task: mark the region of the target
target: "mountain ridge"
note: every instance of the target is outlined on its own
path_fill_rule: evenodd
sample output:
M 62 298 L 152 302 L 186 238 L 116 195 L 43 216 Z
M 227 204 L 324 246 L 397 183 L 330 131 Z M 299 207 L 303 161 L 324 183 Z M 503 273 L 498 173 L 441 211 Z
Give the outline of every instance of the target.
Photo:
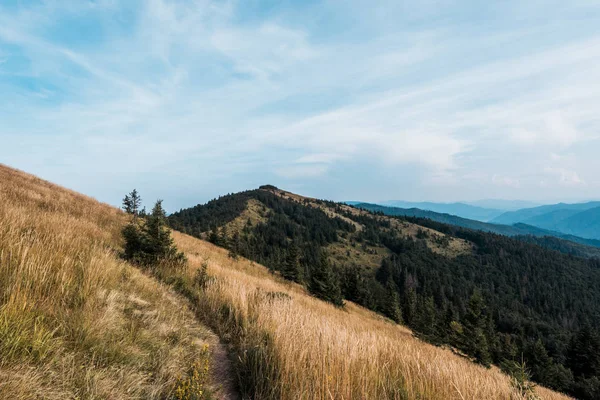
M 566 354 L 570 337 L 591 318 L 590 323 L 597 326 L 595 309 L 600 301 L 595 286 L 600 284 L 600 261 L 560 253 L 565 242 L 554 243 L 546 238 L 518 240 L 506 236 L 467 229 L 416 217 L 395 217 L 367 211 L 346 204 L 310 198 L 272 187 L 262 188 L 225 196 L 170 215 L 172 226 L 228 248 L 232 257 L 242 256 L 267 266 L 274 274 L 296 282 L 318 297 L 338 305 L 347 299 L 397 321 L 403 320 L 421 339 L 439 344 L 448 343 L 475 357 L 481 363 L 500 363 L 509 358 L 512 351 L 522 355 L 534 371 L 534 379 L 558 389 L 580 394 L 579 385 L 592 385 L 580 376 L 571 379 Z M 484 351 L 475 356 L 472 348 L 458 341 L 452 328 L 468 326 L 466 311 L 480 292 L 486 301 L 487 317 Z M 539 351 L 558 361 L 551 367 L 559 373 L 549 380 L 550 372 L 539 365 Z M 242 223 L 247 215 L 259 215 Z M 508 347 L 499 343 L 513 343 Z

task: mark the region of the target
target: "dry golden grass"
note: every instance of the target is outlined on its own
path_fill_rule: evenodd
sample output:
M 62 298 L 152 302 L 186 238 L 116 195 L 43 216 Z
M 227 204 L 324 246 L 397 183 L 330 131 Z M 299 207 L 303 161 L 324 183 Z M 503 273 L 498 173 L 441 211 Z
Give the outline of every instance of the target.
M 199 308 L 205 317 L 231 345 L 239 357 L 239 368 L 243 372 L 240 380 L 247 394 L 263 399 L 523 399 L 511 387 L 509 378 L 496 369 L 486 369 L 454 354 L 449 350 L 435 347 L 415 339 L 409 330 L 391 323 L 379 316 L 352 304 L 347 304 L 347 310 L 341 310 L 308 296 L 300 286 L 283 282 L 269 273 L 265 268 L 243 259 L 235 260 L 228 257 L 227 251 L 178 232 L 175 236 L 177 245 L 188 254 L 190 265 L 187 274 L 190 279 L 202 263 L 207 263 L 208 275 L 214 277 L 197 298 Z M 541 398 L 551 400 L 565 399 L 569 397 L 538 387 L 537 392 Z
M 216 342 L 215 336 L 197 322 L 185 302 L 162 285 L 133 267 L 120 261 L 116 254 L 121 245 L 120 231 L 126 217 L 117 209 L 10 168 L 0 165 L 0 399 L 141 399 L 164 398 L 171 393 L 175 382 L 196 361 L 204 344 Z

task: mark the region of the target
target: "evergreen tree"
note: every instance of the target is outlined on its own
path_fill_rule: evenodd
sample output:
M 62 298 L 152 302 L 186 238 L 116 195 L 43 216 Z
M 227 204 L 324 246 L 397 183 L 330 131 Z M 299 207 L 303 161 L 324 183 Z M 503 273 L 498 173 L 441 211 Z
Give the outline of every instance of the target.
M 123 200 L 123 208 L 126 213 L 133 215 L 137 217 L 139 213 L 139 209 L 141 205 L 141 198 L 138 193 L 136 189 L 125 196 Z
M 235 231 L 231 239 L 229 255 L 231 258 L 236 259 L 238 258 L 240 254 L 241 246 L 240 236 L 238 231 Z
M 281 273 L 284 278 L 292 281 L 300 283 L 302 281 L 301 276 L 300 256 L 298 247 L 296 243 L 292 242 L 288 249 L 287 254 L 285 260 L 281 269 Z
M 475 290 L 469 301 L 466 314 L 463 320 L 463 335 L 462 340 L 463 348 L 467 354 L 475 357 L 476 361 L 485 366 L 489 366 L 491 362 L 491 357 L 489 352 L 488 341 L 486 335 L 487 326 L 486 321 L 484 300 L 479 290 Z
M 400 301 L 396 285 L 390 277 L 386 283 L 385 294 L 383 309 L 383 314 L 397 323 L 403 323 L 401 308 L 400 307 Z
M 309 286 L 309 291 L 317 297 L 330 302 L 339 307 L 344 306 L 338 279 L 333 270 L 327 258 L 326 252 L 321 251 L 319 263 L 312 271 Z
M 534 380 L 547 386 L 552 383 L 553 360 L 549 355 L 544 345 L 539 338 L 537 341 L 528 345 L 526 349 L 526 360 L 528 365 L 531 365 L 531 375 Z
M 142 222 L 136 218 L 123 228 L 122 234 L 125 241 L 124 248 L 124 258 L 135 263 L 150 266 L 154 266 L 162 262 L 169 262 L 175 264 L 180 264 L 185 262 L 185 256 L 177 250 L 172 238 L 170 229 L 167 226 L 167 221 L 166 214 L 162 206 L 162 200 L 156 201 L 156 203 L 150 215 Z M 125 197 L 130 201 L 127 205 L 132 213 L 138 213 L 140 196 L 135 191 Z
M 222 247 L 227 248 L 229 244 L 229 239 L 227 230 L 226 226 L 222 226 L 220 230 L 220 234 L 219 236 L 218 243 L 217 244 Z
M 124 258 L 135 263 L 143 263 L 143 255 L 145 244 L 145 238 L 139 225 L 134 221 L 132 221 L 123 228 L 122 233 L 124 240 Z
M 149 262 L 156 263 L 164 260 L 177 263 L 185 260 L 184 254 L 178 252 L 171 235 L 171 231 L 167 226 L 166 213 L 162 206 L 162 200 L 158 200 L 152 210 L 145 223 L 143 231 L 145 235 L 145 252 Z
M 219 241 L 219 234 L 218 229 L 216 225 L 212 225 L 211 228 L 210 235 L 209 233 L 208 240 L 213 244 L 218 245 Z
M 420 297 L 418 302 L 417 313 L 415 324 L 415 328 L 421 337 L 429 341 L 435 342 L 439 341 L 439 337 L 437 329 L 437 317 L 433 297 L 430 296 L 426 298 Z
M 404 314 L 407 324 L 412 327 L 416 323 L 417 319 L 417 298 L 416 291 L 414 287 L 409 287 L 406 293 L 404 300 Z
M 343 269 L 343 273 L 342 290 L 344 298 L 368 308 L 373 308 L 373 299 L 372 292 L 366 279 L 357 266 L 349 266 Z
M 586 323 L 573 337 L 570 342 L 567 355 L 568 359 L 568 365 L 576 376 L 581 376 L 590 377 L 595 375 L 600 377 L 600 335 L 596 332 Z

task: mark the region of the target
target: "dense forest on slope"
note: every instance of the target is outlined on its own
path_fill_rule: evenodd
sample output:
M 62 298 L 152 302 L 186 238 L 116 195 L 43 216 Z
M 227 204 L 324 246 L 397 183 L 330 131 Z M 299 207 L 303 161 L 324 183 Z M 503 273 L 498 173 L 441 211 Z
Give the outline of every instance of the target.
M 170 220 L 173 227 L 196 236 L 206 238 L 229 249 L 232 257 L 240 255 L 262 263 L 287 278 L 306 285 L 314 295 L 337 304 L 342 304 L 342 297 L 379 312 L 398 322 L 406 323 L 423 339 L 439 344 L 448 343 L 486 366 L 493 362 L 507 370 L 523 359 L 537 382 L 584 399 L 600 398 L 600 340 L 597 330 L 600 324 L 600 260 L 578 258 L 509 237 L 449 225 L 426 219 L 377 215 L 341 204 L 304 198 L 268 186 L 261 189 L 226 196 L 172 215 Z M 330 258 L 330 248 L 344 245 L 349 256 L 357 252 L 381 254 L 379 268 L 364 267 Z M 262 206 L 260 219 L 249 218 L 242 224 L 235 222 L 246 218 L 251 200 Z M 471 245 L 456 253 L 439 250 L 465 243 Z M 416 235 L 408 233 L 416 227 Z
M 430 219 L 434 221 L 470 229 L 495 233 L 508 236 L 513 236 L 520 240 L 525 240 L 554 250 L 558 250 L 567 254 L 585 257 L 600 257 L 600 240 L 588 239 L 545 229 L 525 223 L 517 223 L 513 225 L 505 225 L 493 223 L 489 223 L 463 218 L 458 216 L 413 208 L 409 209 L 390 207 L 367 203 L 357 203 L 355 206 L 369 211 L 382 213 L 386 215 L 412 217 Z M 538 240 L 528 239 L 529 235 L 540 239 Z

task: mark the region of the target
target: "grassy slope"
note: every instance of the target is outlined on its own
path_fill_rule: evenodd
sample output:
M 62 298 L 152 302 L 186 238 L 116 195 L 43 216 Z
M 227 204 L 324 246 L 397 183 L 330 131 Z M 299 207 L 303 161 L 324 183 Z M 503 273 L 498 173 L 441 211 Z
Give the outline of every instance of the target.
M 141 399 L 164 398 L 170 394 L 178 377 L 184 376 L 191 365 L 202 358 L 204 345 L 216 343 L 216 337 L 196 321 L 183 299 L 135 268 L 119 260 L 115 253 L 120 246 L 120 230 L 126 217 L 117 209 L 23 173 L 0 165 L 0 398 L 5 399 L 101 399 Z
M 212 278 L 204 289 L 194 294 L 201 315 L 230 343 L 231 349 L 238 355 L 238 369 L 243 392 L 261 399 L 507 399 L 521 399 L 513 390 L 508 378 L 496 369 L 485 369 L 445 349 L 435 347 L 415 339 L 406 328 L 391 323 L 379 316 L 349 303 L 346 310 L 341 310 L 307 295 L 303 289 L 269 274 L 266 268 L 243 259 L 235 260 L 229 258 L 225 250 L 186 235 L 175 233 L 176 244 L 188 255 L 191 262 L 184 281 L 192 282 L 198 268 L 204 264 Z M 568 397 L 537 387 L 538 394 L 544 399 L 565 399 Z

